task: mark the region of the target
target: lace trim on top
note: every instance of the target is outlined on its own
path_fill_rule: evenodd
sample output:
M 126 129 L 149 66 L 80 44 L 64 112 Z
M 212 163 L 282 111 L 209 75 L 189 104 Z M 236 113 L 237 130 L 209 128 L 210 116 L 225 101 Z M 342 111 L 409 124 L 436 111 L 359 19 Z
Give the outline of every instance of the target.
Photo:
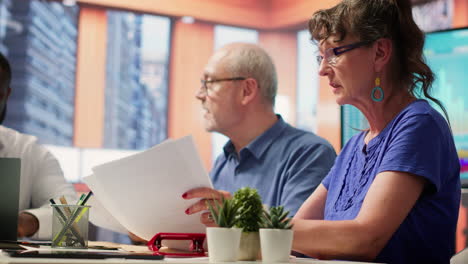
M 333 208 L 335 212 L 345 211 L 354 206 L 361 206 L 371 182 L 376 176 L 371 174 L 374 170 L 379 152 L 377 147 L 382 139 L 378 139 L 378 142 L 372 142 L 373 146 L 367 149 L 367 154 L 362 150 L 363 144 L 356 144 L 353 153 L 353 155 L 346 167 L 343 183 L 337 199 Z

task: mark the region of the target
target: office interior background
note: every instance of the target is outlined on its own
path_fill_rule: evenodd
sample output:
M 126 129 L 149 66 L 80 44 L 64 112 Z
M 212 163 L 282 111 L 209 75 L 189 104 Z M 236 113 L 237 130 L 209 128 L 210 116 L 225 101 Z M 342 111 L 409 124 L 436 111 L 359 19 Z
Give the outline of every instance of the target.
M 333 6 L 338 0 L 313 1 L 309 0 L 118 0 L 0 0 L 0 50 L 11 62 L 13 73 L 12 92 L 4 125 L 35 136 L 53 152 L 60 161 L 66 177 L 80 191 L 87 190 L 80 180 L 91 172 L 93 166 L 147 149 L 169 138 L 176 138 L 192 134 L 207 171 L 227 140 L 223 135 L 206 133 L 203 128 L 200 103 L 193 97 L 199 88 L 202 70 L 212 52 L 225 44 L 238 41 L 258 43 L 271 54 L 277 67 L 279 82 L 276 110 L 288 122 L 300 128 L 314 132 L 330 141 L 338 152 L 353 134 L 366 127 L 365 121 L 356 109 L 350 106 L 339 107 L 328 89 L 327 81 L 318 77 L 315 56 L 317 49 L 311 42 L 307 29 L 307 21 L 315 10 Z M 461 56 L 468 56 L 468 30 L 454 31 L 454 36 L 440 35 L 431 32 L 468 27 L 468 0 L 412 0 L 414 17 L 431 41 L 425 52 L 431 66 L 437 74 L 435 94 L 448 108 L 462 166 L 462 178 L 468 179 L 468 94 L 463 74 L 449 68 L 444 60 L 451 56 L 460 59 L 456 67 L 463 69 L 468 60 L 460 60 Z M 457 239 L 457 251 L 467 246 L 467 209 L 462 204 Z

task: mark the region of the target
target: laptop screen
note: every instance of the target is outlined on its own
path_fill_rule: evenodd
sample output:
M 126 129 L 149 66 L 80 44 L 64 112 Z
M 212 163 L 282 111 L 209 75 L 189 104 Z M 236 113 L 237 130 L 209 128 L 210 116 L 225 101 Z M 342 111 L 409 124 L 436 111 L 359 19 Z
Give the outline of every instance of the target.
M 21 160 L 18 158 L 0 158 L 0 196 L 1 194 L 0 203 L 0 240 L 17 240 L 17 224 L 18 218 L 19 196 L 20 182 Z

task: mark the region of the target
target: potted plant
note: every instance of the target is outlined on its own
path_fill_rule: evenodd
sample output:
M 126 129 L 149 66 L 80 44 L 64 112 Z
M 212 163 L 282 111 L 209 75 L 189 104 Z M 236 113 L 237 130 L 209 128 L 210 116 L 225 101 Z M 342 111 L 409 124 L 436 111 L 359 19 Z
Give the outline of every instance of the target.
M 233 199 L 239 208 L 238 213 L 239 216 L 236 225 L 237 227 L 242 229 L 241 241 L 237 260 L 248 260 L 252 261 L 257 259 L 260 251 L 259 226 L 263 209 L 261 198 L 256 189 L 245 187 L 235 191 Z
M 231 262 L 236 261 L 239 245 L 240 243 L 241 229 L 233 227 L 235 226 L 238 216 L 238 206 L 233 199 L 227 199 L 223 198 L 220 202 L 215 202 L 215 205 L 208 204 L 209 209 L 214 221 L 219 227 L 207 227 L 207 233 L 208 251 L 210 262 Z
M 283 206 L 279 206 L 275 207 L 271 207 L 269 211 L 264 210 L 262 217 L 260 232 L 262 260 L 265 262 L 288 262 L 292 246 L 293 235 L 291 219 L 287 217 L 290 211 L 284 211 Z

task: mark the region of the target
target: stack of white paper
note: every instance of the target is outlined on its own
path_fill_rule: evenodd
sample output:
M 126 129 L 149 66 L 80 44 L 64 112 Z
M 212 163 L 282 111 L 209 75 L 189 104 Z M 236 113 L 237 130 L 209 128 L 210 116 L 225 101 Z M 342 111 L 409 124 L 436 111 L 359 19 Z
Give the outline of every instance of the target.
M 202 164 L 192 139 L 188 136 L 178 140 L 168 140 L 146 151 L 118 160 L 107 163 L 93 168 L 93 175 L 86 177 L 84 181 L 94 193 L 95 199 L 90 203 L 93 207 L 90 212 L 90 219 L 94 224 L 117 231 L 124 232 L 129 231 L 144 239 L 149 240 L 158 232 L 205 232 L 205 227 L 200 223 L 198 214 L 187 216 L 184 210 L 197 201 L 191 200 L 185 200 L 181 197 L 183 193 L 190 189 L 198 187 L 212 187 L 211 181 Z

